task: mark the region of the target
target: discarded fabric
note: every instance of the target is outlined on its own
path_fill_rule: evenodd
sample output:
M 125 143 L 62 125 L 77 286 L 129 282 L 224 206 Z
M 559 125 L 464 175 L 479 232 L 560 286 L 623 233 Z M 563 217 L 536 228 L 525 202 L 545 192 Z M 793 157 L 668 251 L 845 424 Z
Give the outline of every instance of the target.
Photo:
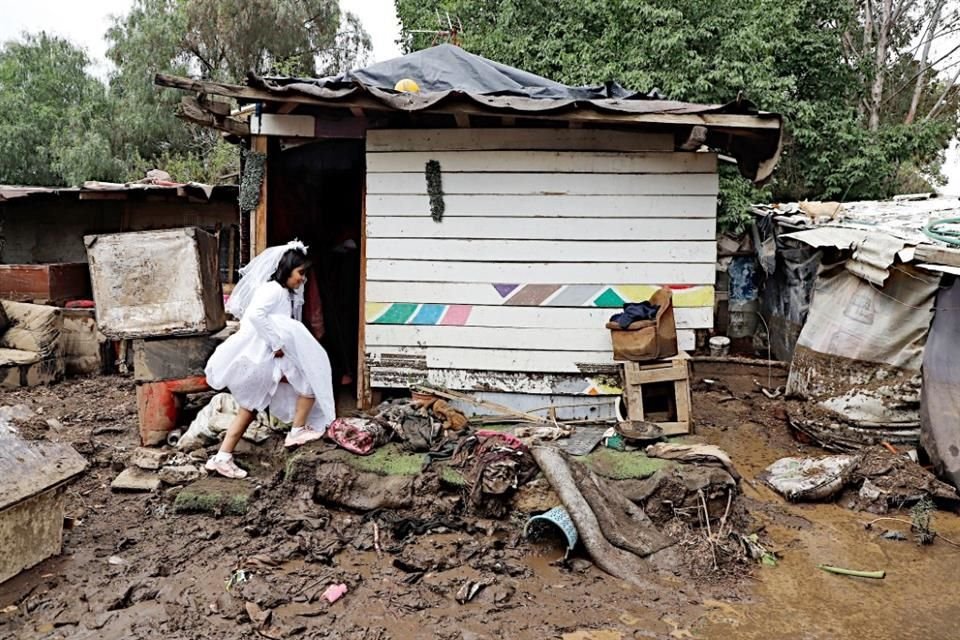
M 610 322 L 616 322 L 622 329 L 626 330 L 633 322 L 651 320 L 655 318 L 659 309 L 659 305 L 653 304 L 648 301 L 644 301 L 639 303 L 625 303 L 623 307 L 623 312 L 615 314 L 610 318 Z
M 760 477 L 762 481 L 790 501 L 814 501 L 828 499 L 840 491 L 846 483 L 844 475 L 856 460 L 856 456 L 844 455 L 836 455 L 817 458 L 804 458 L 790 457 L 781 459 L 770 465 Z
M 735 480 L 739 481 L 741 477 L 735 468 L 727 453 L 715 445 L 662 443 L 658 443 L 647 447 L 645 451 L 648 457 L 677 460 L 690 463 L 712 464 L 716 466 L 722 466 Z
M 177 448 L 184 451 L 192 451 L 217 441 L 227 429 L 239 411 L 239 406 L 230 393 L 221 393 L 214 396 L 208 405 L 203 408 L 177 443 Z M 285 430 L 286 425 L 264 412 L 259 412 L 255 420 L 246 430 L 243 437 L 255 443 L 263 442 L 275 431 Z
M 392 434 L 389 428 L 373 420 L 365 418 L 338 418 L 331 423 L 327 430 L 328 437 L 341 447 L 353 453 L 360 455 L 369 455 L 378 447 L 388 442 Z

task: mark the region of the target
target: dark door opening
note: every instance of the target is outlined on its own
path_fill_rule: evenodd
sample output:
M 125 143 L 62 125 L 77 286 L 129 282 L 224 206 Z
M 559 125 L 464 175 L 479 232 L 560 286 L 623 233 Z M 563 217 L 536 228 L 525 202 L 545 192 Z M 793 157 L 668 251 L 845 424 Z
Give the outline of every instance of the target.
M 282 149 L 278 141 L 273 141 L 269 150 L 268 199 L 268 245 L 280 244 L 298 238 L 306 244 L 313 264 L 305 290 L 304 322 L 326 350 L 330 358 L 338 412 L 355 407 L 357 378 L 360 280 L 360 253 L 365 163 L 365 145 L 363 140 L 328 140 Z

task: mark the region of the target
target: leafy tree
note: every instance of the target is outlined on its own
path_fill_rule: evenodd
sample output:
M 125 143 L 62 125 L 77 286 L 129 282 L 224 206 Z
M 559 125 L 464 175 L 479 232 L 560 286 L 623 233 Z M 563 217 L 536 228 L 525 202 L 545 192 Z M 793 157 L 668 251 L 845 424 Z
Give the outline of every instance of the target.
M 370 49 L 370 40 L 355 15 L 340 12 L 337 0 L 137 0 L 128 14 L 115 19 L 106 36 L 111 45 L 107 55 L 117 68 L 110 78 L 111 94 L 118 103 L 118 124 L 125 133 L 125 153 L 136 170 L 152 161 L 176 173 L 213 180 L 232 169 L 222 165 L 224 143 L 217 132 L 181 123 L 173 115 L 183 93 L 170 89 L 157 89 L 152 83 L 155 73 L 164 72 L 230 82 L 241 82 L 247 73 L 315 76 L 363 63 Z
M 784 155 L 775 178 L 762 193 L 744 187 L 727 171 L 721 173 L 721 221 L 732 227 L 743 221 L 743 202 L 760 199 L 843 198 L 882 198 L 937 178 L 943 150 L 958 130 L 956 77 L 945 79 L 935 71 L 944 60 L 933 56 L 925 44 L 948 36 L 960 23 L 953 3 L 942 0 L 688 0 L 395 0 L 409 51 L 429 46 L 437 37 L 416 31 L 438 28 L 435 15 L 448 13 L 464 25 L 458 40 L 469 51 L 570 84 L 595 84 L 612 78 L 638 90 L 658 89 L 672 99 L 712 103 L 727 102 L 741 93 L 764 109 L 786 115 Z
M 85 52 L 64 39 L 41 33 L 0 45 L 0 184 L 61 185 L 84 179 L 113 179 L 123 174 L 121 167 L 112 160 L 109 120 L 111 111 L 105 87 L 85 71 L 90 61 Z

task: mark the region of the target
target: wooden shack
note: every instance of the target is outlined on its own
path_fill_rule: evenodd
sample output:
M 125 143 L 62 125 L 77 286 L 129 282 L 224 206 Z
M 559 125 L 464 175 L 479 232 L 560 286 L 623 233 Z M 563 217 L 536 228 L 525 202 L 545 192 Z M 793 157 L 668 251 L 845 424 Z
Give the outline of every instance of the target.
M 298 236 L 312 246 L 318 259 L 322 313 L 312 319 L 345 382 L 356 377 L 360 402 L 368 405 L 376 388 L 405 388 L 423 382 L 475 393 L 525 409 L 561 403 L 581 405 L 571 415 L 598 415 L 613 408 L 601 398 L 620 395 L 620 369 L 613 361 L 606 321 L 625 302 L 646 300 L 659 285 L 673 289 L 681 349 L 693 350 L 697 331 L 713 327 L 718 151 L 733 157 L 746 177 L 761 182 L 771 174 L 780 150 L 781 119 L 745 103 L 695 105 L 646 96 L 600 95 L 601 89 L 569 88 L 444 45 L 336 78 L 319 80 L 271 79 L 240 87 L 158 75 L 156 83 L 199 93 L 183 99 L 182 117 L 221 129 L 267 159 L 260 201 L 252 217 L 254 251 Z M 215 102 L 225 97 L 253 106 L 228 116 Z M 393 91 L 393 83 L 408 77 L 422 85 L 418 94 Z M 506 89 L 477 84 L 477 76 L 501 73 Z

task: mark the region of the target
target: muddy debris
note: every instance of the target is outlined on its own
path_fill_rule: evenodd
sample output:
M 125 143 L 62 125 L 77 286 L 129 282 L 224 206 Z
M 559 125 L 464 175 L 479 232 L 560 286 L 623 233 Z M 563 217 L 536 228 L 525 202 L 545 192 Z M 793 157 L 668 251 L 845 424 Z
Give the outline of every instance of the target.
M 794 505 L 736 482 L 723 468 L 674 461 L 624 478 L 622 469 L 586 462 L 602 499 L 615 493 L 643 512 L 658 533 L 674 543 L 642 559 L 643 577 L 657 587 L 647 595 L 602 572 L 581 545 L 568 555 L 564 544 L 548 539 L 530 542 L 521 535 L 525 520 L 558 504 L 560 496 L 541 475 L 501 494 L 483 493 L 484 478 L 469 484 L 470 464 L 454 468 L 450 456 L 425 463 L 425 452 L 409 453 L 397 442 L 364 458 L 321 443 L 289 455 L 276 437 L 245 448 L 237 459 L 251 471 L 251 480 L 223 484 L 211 478 L 152 493 L 111 492 L 109 485 L 138 444 L 134 388 L 124 381 L 107 378 L 74 381 L 24 394 L 0 392 L 0 405 L 26 404 L 63 424 L 59 433 L 48 426 L 42 437 L 70 442 L 93 463 L 88 473 L 66 489 L 67 512 L 76 524 L 64 533 L 64 552 L 0 586 L 0 638 L 167 638 L 276 637 L 305 639 L 509 638 L 610 637 L 765 637 L 740 633 L 748 617 L 713 634 L 697 631 L 713 625 L 719 611 L 732 620 L 745 601 L 759 611 L 768 595 L 757 586 L 782 578 L 793 585 L 798 536 L 815 536 L 822 509 L 828 505 Z M 728 451 L 741 474 L 751 477 L 778 458 L 798 451 L 785 427 L 750 426 L 757 413 L 772 417 L 783 404 L 761 397 L 718 404 L 723 394 L 707 392 L 695 398 L 704 423 L 697 436 Z M 615 497 L 607 516 L 628 525 L 638 514 Z M 191 458 L 170 457 L 157 473 L 173 466 L 200 465 L 210 451 L 199 448 Z M 891 557 L 890 575 L 917 565 L 915 556 Z M 333 585 L 346 585 L 347 594 L 332 604 L 323 595 Z M 392 486 L 395 477 L 399 487 L 382 506 L 374 489 Z M 839 566 L 874 566 L 835 554 L 830 559 Z M 893 553 L 908 554 L 917 546 L 883 542 Z M 743 435 L 730 425 L 749 425 L 750 446 L 738 445 Z M 954 534 L 951 515 L 937 522 L 947 536 Z M 487 503 L 499 504 L 497 518 L 484 518 Z M 763 566 L 765 552 L 778 557 L 778 567 Z M 831 525 L 836 537 L 850 536 L 850 529 Z M 864 540 L 878 535 L 854 523 Z M 818 590 L 805 586 L 804 598 L 817 598 Z M 936 598 L 928 593 L 923 606 L 936 606 Z M 480 505 L 470 495 L 480 485 Z M 496 474 L 486 486 L 498 488 Z M 93 434 L 104 425 L 116 429 Z

